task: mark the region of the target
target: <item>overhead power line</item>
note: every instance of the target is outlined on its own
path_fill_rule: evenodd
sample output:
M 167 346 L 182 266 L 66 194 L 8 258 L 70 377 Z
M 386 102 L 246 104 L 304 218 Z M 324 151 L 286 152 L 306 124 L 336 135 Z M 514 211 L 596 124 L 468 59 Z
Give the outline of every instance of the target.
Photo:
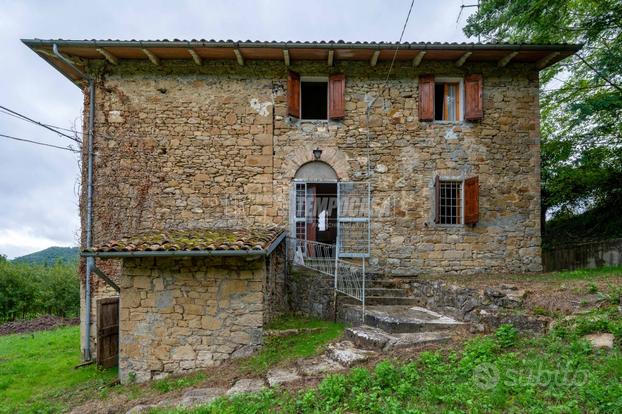
M 0 106 L 1 112 L 15 117 L 42 127 L 55 133 L 59 135 L 67 138 L 77 143 L 81 144 L 81 140 L 74 136 L 71 136 L 63 132 L 58 130 L 59 127 L 55 127 L 35 120 L 27 116 L 10 109 L 1 105 Z
M 40 145 L 73 152 L 75 153 L 79 153 L 81 151 L 68 147 L 64 147 L 55 145 L 27 139 L 15 137 L 10 135 L 0 134 L 0 138 L 4 138 L 18 141 Z

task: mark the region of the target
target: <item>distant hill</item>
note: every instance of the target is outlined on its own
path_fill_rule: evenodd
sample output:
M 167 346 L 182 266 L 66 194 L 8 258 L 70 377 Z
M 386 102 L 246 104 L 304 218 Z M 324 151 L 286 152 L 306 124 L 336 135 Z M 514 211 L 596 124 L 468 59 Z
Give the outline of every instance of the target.
M 18 257 L 11 261 L 18 263 L 42 264 L 46 264 L 50 265 L 54 264 L 60 260 L 65 263 L 76 262 L 79 256 L 79 247 L 55 247 L 50 247 L 43 250 L 26 255 Z

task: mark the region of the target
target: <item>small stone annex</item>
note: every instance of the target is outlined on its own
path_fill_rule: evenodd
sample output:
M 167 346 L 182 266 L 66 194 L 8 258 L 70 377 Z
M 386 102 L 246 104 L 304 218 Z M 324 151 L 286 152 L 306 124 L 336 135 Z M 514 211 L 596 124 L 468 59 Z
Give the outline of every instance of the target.
M 250 355 L 262 344 L 262 326 L 284 310 L 284 231 L 277 228 L 254 229 L 199 229 L 151 233 L 125 238 L 85 250 L 85 254 L 108 259 L 122 259 L 122 268 L 119 280 L 119 327 L 118 332 L 119 354 L 119 375 L 122 383 L 131 379 L 140 382 L 216 365 L 222 360 Z
M 404 283 L 390 284 L 391 280 L 426 275 L 437 277 L 495 273 L 525 273 L 542 271 L 540 190 L 539 71 L 577 52 L 581 46 L 572 44 L 321 42 L 178 40 L 97 40 L 27 39 L 22 41 L 84 92 L 84 135 L 81 196 L 81 347 L 84 361 L 96 359 L 101 366 L 119 364 L 122 381 L 150 379 L 212 365 L 252 352 L 263 342 L 263 324 L 281 312 L 298 312 L 355 323 L 366 322 L 364 308 L 386 329 L 383 309 L 372 312 L 371 306 L 413 306 L 418 302 Z M 481 320 L 480 308 L 460 305 L 454 315 Z M 429 314 L 408 308 L 399 315 L 429 320 Z M 388 345 L 402 340 L 381 336 Z M 428 305 L 446 302 L 430 299 Z

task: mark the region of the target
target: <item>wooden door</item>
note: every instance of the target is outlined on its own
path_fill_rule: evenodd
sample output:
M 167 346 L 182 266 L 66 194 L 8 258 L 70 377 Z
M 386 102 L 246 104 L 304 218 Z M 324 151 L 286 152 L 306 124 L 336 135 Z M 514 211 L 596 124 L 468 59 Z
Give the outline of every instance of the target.
M 102 368 L 109 368 L 118 365 L 119 335 L 119 298 L 105 298 L 97 300 L 97 365 Z

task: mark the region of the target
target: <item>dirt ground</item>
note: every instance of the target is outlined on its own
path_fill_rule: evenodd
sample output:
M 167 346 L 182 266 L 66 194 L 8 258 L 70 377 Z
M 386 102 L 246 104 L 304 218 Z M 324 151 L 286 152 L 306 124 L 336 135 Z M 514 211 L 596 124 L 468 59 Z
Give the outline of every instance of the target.
M 7 335 L 19 333 L 25 333 L 43 330 L 50 330 L 61 326 L 78 325 L 79 323 L 79 318 L 67 318 L 49 315 L 46 315 L 35 319 L 27 320 L 18 320 L 5 323 L 0 325 L 0 335 Z

